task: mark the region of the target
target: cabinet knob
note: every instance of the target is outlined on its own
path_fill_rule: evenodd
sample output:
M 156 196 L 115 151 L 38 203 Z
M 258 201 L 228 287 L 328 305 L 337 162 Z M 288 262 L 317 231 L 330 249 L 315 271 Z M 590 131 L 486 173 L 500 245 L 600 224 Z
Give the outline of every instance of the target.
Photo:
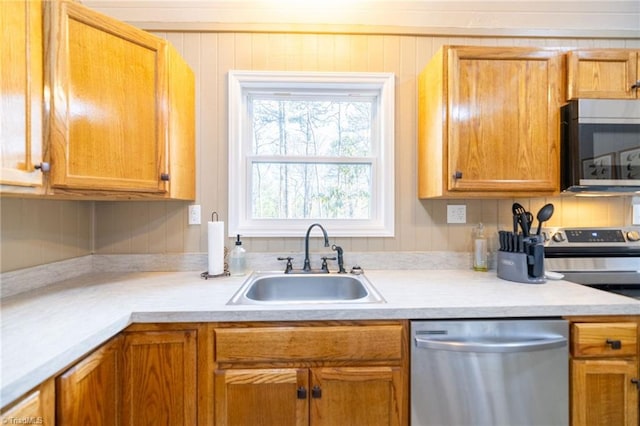
M 463 175 L 461 171 L 456 171 L 453 176 L 454 179 L 461 179 Z
M 606 339 L 606 344 L 610 346 L 612 350 L 620 350 L 622 346 L 621 341 L 619 340 Z
M 637 389 L 639 389 L 640 391 L 640 380 L 635 378 L 633 379 L 631 379 L 631 383 L 635 385 L 636 385 Z
M 170 175 L 167 173 L 162 173 L 160 176 L 161 180 L 164 181 L 169 181 L 170 179 Z
M 636 81 L 631 87 L 631 90 L 635 90 L 639 88 L 640 88 L 640 80 Z
M 312 389 L 312 393 L 311 393 L 313 398 L 321 398 L 322 396 L 322 391 L 320 387 L 316 385 Z
M 299 387 L 297 390 L 297 399 L 306 399 L 307 397 L 307 391 L 305 387 Z
M 50 170 L 50 163 L 46 162 L 42 162 L 39 164 L 34 165 L 34 169 L 37 170 L 41 170 L 41 172 L 49 172 Z

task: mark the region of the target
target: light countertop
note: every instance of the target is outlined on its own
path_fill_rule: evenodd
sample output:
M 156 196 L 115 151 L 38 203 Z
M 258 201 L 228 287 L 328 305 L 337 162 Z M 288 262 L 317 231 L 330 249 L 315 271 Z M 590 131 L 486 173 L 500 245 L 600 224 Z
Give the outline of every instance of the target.
M 498 279 L 494 272 L 483 273 L 463 270 L 367 270 L 366 275 L 387 302 L 383 304 L 313 304 L 230 306 L 226 304 L 246 277 L 230 277 L 205 280 L 196 272 L 140 272 L 87 274 L 39 289 L 6 298 L 1 301 L 1 406 L 5 406 L 44 380 L 57 374 L 133 322 L 206 322 L 223 321 L 408 319 L 550 317 L 577 315 L 640 315 L 640 301 L 563 281 L 549 281 L 544 284 L 523 284 Z

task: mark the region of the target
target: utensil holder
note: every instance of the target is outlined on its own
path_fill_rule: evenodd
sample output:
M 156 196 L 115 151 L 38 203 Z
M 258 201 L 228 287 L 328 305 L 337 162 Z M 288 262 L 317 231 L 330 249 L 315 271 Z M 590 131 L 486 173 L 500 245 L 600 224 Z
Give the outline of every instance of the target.
M 497 260 L 497 275 L 499 278 L 511 281 L 525 283 L 541 284 L 546 282 L 544 275 L 541 277 L 533 277 L 528 274 L 529 257 L 533 263 L 533 256 L 529 255 L 525 253 L 513 252 L 498 251 Z

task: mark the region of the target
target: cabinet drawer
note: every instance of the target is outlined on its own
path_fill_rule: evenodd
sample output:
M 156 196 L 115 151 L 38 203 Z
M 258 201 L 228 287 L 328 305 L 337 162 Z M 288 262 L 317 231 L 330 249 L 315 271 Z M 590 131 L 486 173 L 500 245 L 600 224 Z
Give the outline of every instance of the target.
M 291 327 L 220 328 L 215 330 L 215 362 L 267 362 L 290 361 L 348 361 L 352 360 L 367 361 L 389 360 L 400 361 L 402 357 L 403 333 L 403 325 L 346 326 L 316 327 L 299 326 Z
M 572 354 L 576 357 L 603 356 L 627 356 L 637 354 L 637 323 L 576 323 L 572 325 L 571 333 L 572 343 Z

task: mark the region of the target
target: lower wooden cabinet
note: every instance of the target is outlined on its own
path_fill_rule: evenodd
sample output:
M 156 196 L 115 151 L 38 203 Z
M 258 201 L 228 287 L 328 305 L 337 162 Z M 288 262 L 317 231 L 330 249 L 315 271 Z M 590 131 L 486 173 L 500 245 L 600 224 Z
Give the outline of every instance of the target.
M 630 318 L 624 321 L 614 318 L 607 321 L 600 318 L 593 318 L 590 323 L 588 319 L 582 319 L 571 324 L 571 426 L 638 426 L 638 392 L 639 367 L 638 358 L 638 324 L 636 318 Z
M 293 426 L 348 425 L 400 425 L 402 411 L 401 401 L 403 376 L 401 367 L 332 367 L 334 368 L 248 369 L 219 370 L 215 374 L 215 401 L 216 425 L 289 425 Z
M 241 369 L 220 370 L 215 373 L 215 425 L 266 425 L 303 426 L 308 424 L 309 414 L 309 375 L 307 369 L 285 368 Z
M 89 425 L 96 426 L 120 425 L 122 367 L 122 337 L 118 336 L 100 347 L 61 375 L 56 378 L 56 400 L 57 426 Z
M 406 333 L 406 324 L 399 322 L 353 322 L 336 324 L 309 323 L 253 324 L 241 326 L 229 324 L 229 328 L 221 327 L 215 329 L 215 426 L 228 426 L 256 424 L 277 426 L 284 425 L 307 426 L 354 425 L 383 426 L 408 424 L 408 379 Z
M 41 384 L 36 388 L 29 392 L 23 397 L 14 403 L 2 410 L 0 414 L 0 424 L 6 425 L 19 424 L 30 424 L 55 425 L 55 386 L 54 379 L 49 379 Z
M 312 369 L 310 424 L 314 426 L 328 426 L 340 424 L 382 426 L 407 424 L 403 420 L 402 416 L 404 412 L 402 403 L 403 389 L 403 369 L 398 366 L 383 366 L 379 367 L 341 367 Z M 315 397 L 314 390 L 318 393 Z
M 123 349 L 124 357 L 122 405 L 121 414 L 123 426 L 152 425 L 191 426 L 197 424 L 197 330 L 173 330 L 143 331 L 125 332 Z
M 638 371 L 637 360 L 598 359 L 600 360 L 572 360 L 571 364 L 572 384 L 572 398 L 573 402 L 572 425 L 633 426 L 638 426 L 638 387 L 631 381 L 638 378 Z
M 87 425 L 96 426 L 180 425 L 347 426 L 402 426 L 408 424 L 408 321 L 327 321 L 319 322 L 134 324 L 60 374 L 46 382 L 3 410 L 1 419 L 6 424 L 26 423 L 65 426 Z

